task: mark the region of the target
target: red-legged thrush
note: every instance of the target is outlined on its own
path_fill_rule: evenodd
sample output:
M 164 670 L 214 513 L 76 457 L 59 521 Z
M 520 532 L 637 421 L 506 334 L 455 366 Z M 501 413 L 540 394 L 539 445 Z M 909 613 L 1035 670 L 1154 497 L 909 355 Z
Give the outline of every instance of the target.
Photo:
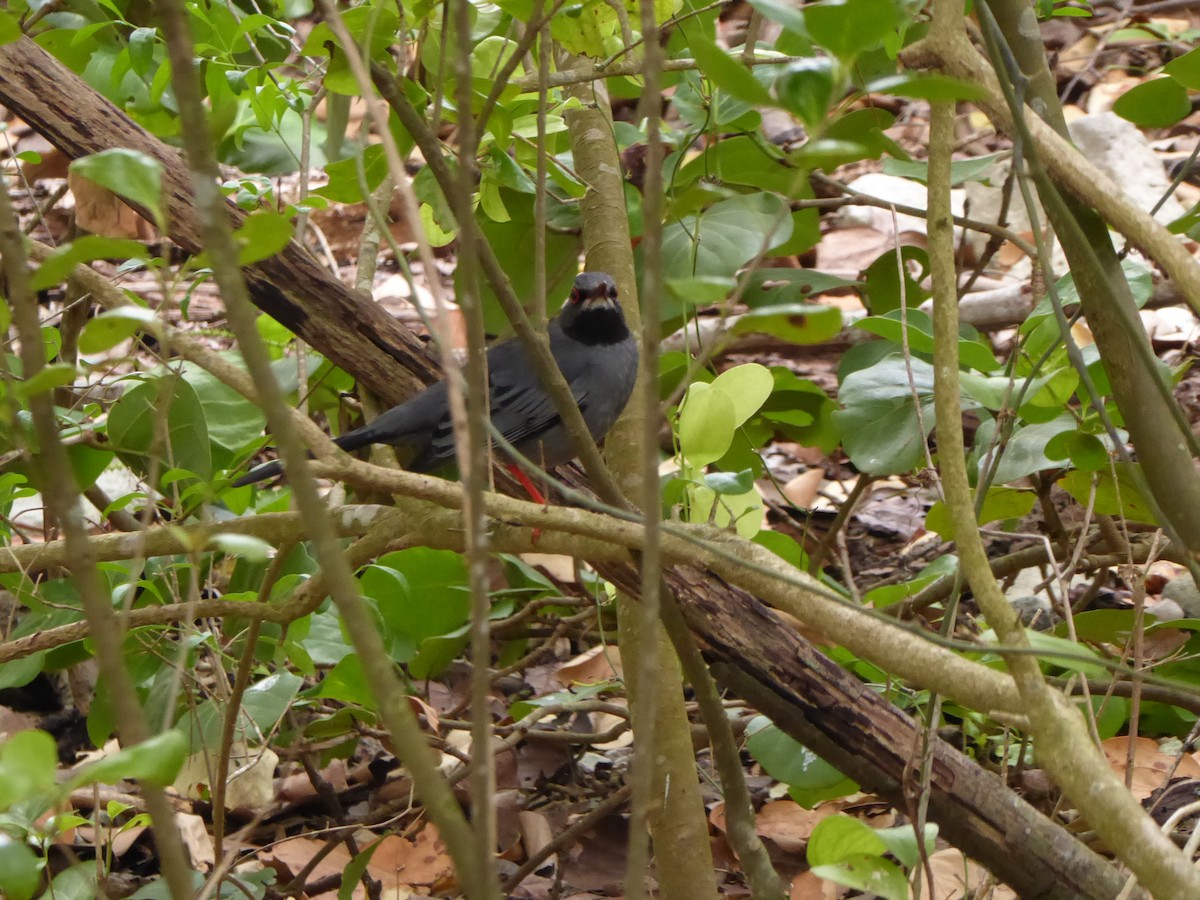
M 577 276 L 561 314 L 549 323 L 550 348 L 555 362 L 569 385 L 593 439 L 602 440 L 624 408 L 632 392 L 638 368 L 638 345 L 626 324 L 613 279 L 603 272 L 586 272 Z M 576 456 L 569 435 L 518 339 L 510 338 L 490 348 L 487 354 L 491 421 L 500 434 L 522 454 L 546 468 L 562 464 Z M 335 439 L 337 446 L 349 452 L 376 442 L 408 448 L 413 455 L 405 468 L 415 472 L 433 472 L 454 459 L 455 445 L 449 410 L 447 385 L 444 379 L 382 414 L 371 423 Z M 239 487 L 281 474 L 283 466 L 277 460 L 257 467 L 233 483 Z

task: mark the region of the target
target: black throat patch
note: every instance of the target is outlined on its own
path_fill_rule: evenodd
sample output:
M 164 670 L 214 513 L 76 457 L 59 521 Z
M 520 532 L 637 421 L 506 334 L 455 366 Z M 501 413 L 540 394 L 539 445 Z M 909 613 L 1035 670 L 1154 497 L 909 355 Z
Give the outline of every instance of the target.
M 599 346 L 616 344 L 626 339 L 630 334 L 620 308 L 603 306 L 595 308 L 581 308 L 568 321 L 563 323 L 563 332 L 574 340 L 586 346 Z

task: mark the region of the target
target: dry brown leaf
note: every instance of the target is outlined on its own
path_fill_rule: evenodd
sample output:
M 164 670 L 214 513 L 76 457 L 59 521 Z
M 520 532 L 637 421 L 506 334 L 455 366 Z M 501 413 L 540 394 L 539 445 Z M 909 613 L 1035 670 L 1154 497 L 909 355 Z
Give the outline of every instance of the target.
M 825 479 L 825 471 L 820 468 L 812 468 L 800 473 L 788 481 L 782 488 L 782 494 L 789 502 L 802 509 L 807 509 L 811 508 L 818 495 L 819 488 Z
M 1150 796 L 1153 792 L 1164 785 L 1166 777 L 1174 765 L 1175 758 L 1161 751 L 1156 741 L 1146 737 L 1135 738 L 1134 747 L 1131 792 L 1140 800 Z M 1118 776 L 1124 778 L 1126 772 L 1130 737 L 1120 736 L 1101 741 L 1101 747 L 1111 767 Z M 1185 777 L 1200 778 L 1200 762 L 1191 756 L 1186 755 L 1180 758 L 1179 764 L 1174 773 L 1174 777 Z
M 756 831 L 762 837 L 768 839 L 785 851 L 795 853 L 803 852 L 812 833 L 818 823 L 839 811 L 831 804 L 824 804 L 811 810 L 806 809 L 790 799 L 769 802 L 760 809 L 756 817 Z
M 549 821 L 542 813 L 527 811 L 523 811 L 518 814 L 518 820 L 527 858 L 532 857 L 553 840 L 554 836 L 554 830 L 551 826 Z M 544 866 L 557 866 L 557 855 L 552 855 L 545 860 Z
M 200 816 L 190 814 L 176 813 L 175 820 L 193 868 L 197 871 L 208 871 L 215 863 L 215 852 L 213 842 L 206 821 Z
M 573 558 L 566 555 L 529 553 L 521 554 L 520 558 L 529 565 L 543 569 L 559 581 L 566 583 L 575 583 L 575 566 Z
M 79 227 L 95 234 L 111 238 L 130 238 L 136 240 L 153 240 L 156 235 L 154 227 L 110 190 L 72 172 L 68 172 L 68 182 L 75 199 L 76 220 Z
M 848 889 L 844 888 L 832 882 L 818 877 L 809 870 L 794 877 L 791 882 L 789 900 L 835 900 L 846 893 Z
M 988 871 L 977 863 L 964 857 L 958 849 L 946 849 L 930 855 L 930 865 L 935 883 L 932 895 L 922 873 L 919 889 L 915 894 L 916 900 L 961 900 L 967 893 L 981 887 L 988 878 Z M 1016 894 L 1001 884 L 993 890 L 990 896 L 996 900 L 1016 900 Z
M 279 883 L 285 883 L 295 877 L 314 857 L 324 846 L 326 842 L 305 837 L 298 837 L 277 843 L 263 850 L 260 856 L 261 861 L 275 869 L 279 874 Z M 308 877 L 311 882 L 330 876 L 342 874 L 351 861 L 350 855 L 344 844 L 338 844 L 317 864 Z M 365 898 L 366 894 L 359 884 L 353 895 L 355 899 Z M 331 896 L 336 897 L 336 891 Z
M 618 650 L 615 645 L 599 644 L 563 664 L 555 670 L 555 676 L 563 685 L 580 684 L 593 684 L 620 678 L 622 674 L 622 668 Z
M 1084 33 L 1082 37 L 1071 46 L 1062 50 L 1058 55 L 1056 61 L 1056 68 L 1062 72 L 1071 75 L 1076 74 L 1088 67 L 1092 62 L 1092 58 L 1099 44 L 1099 39 L 1093 33 Z
M 412 840 L 396 835 L 386 837 L 372 856 L 368 868 L 371 874 L 382 881 L 385 887 L 404 885 L 428 886 L 440 883 L 453 876 L 452 862 L 433 824 L 427 824 Z

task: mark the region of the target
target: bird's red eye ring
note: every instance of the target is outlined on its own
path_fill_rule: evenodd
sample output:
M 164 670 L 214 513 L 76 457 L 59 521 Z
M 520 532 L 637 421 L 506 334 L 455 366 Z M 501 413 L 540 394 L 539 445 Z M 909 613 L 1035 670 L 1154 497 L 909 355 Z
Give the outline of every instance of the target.
M 577 289 L 573 288 L 570 294 L 569 299 L 572 304 L 578 304 L 581 300 L 581 294 Z

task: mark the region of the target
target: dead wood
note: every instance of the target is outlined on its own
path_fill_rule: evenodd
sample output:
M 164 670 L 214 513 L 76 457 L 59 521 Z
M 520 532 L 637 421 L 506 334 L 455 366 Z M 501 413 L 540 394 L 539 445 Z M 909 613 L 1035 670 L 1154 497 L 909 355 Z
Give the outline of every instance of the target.
M 394 405 L 437 376 L 438 370 L 417 339 L 375 303 L 365 301 L 321 267 L 304 248 L 292 241 L 281 253 L 244 268 L 254 303 L 358 379 L 388 405 Z M 198 254 L 202 249 L 191 176 L 180 152 L 151 135 L 28 37 L 0 47 L 0 101 L 71 159 L 118 147 L 141 151 L 163 165 L 163 207 L 166 211 L 168 236 L 187 251 Z M 230 201 L 227 208 L 235 228 L 247 216 Z

